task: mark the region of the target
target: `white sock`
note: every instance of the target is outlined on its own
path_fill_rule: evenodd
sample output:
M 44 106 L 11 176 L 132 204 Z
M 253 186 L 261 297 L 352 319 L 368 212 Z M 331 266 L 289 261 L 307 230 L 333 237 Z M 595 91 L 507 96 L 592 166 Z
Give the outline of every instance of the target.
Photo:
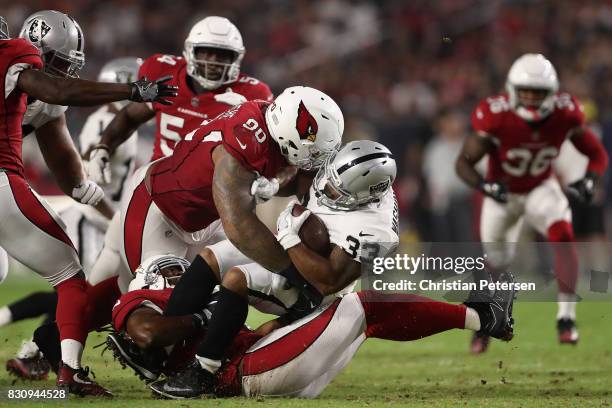
M 21 347 L 16 356 L 20 359 L 25 359 L 34 357 L 38 355 L 39 351 L 37 344 L 30 340 L 23 340 L 22 343 Z
M 203 357 L 196 355 L 196 358 L 202 368 L 214 374 L 218 371 L 221 366 L 221 361 L 217 360 L 214 360 Z
M 481 324 L 479 316 L 477 312 L 473 308 L 467 307 L 466 308 L 465 325 L 465 329 L 476 331 L 480 330 L 481 326 Z
M 12 322 L 12 314 L 8 306 L 3 306 L 5 307 L 0 308 L 0 327 L 4 326 Z
M 83 344 L 75 340 L 71 339 L 66 339 L 61 341 L 61 350 L 62 360 L 65 364 L 74 369 L 80 369 L 81 367 L 80 363 L 83 352 Z
M 562 293 L 560 292 L 558 295 L 558 307 L 557 320 L 565 318 L 567 319 L 576 320 L 576 294 Z

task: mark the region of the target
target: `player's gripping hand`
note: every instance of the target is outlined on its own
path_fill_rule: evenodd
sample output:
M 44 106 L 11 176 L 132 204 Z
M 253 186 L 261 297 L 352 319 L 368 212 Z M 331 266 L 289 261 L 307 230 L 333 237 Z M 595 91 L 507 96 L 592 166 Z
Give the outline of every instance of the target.
M 247 101 L 246 97 L 241 94 L 231 91 L 228 87 L 228 90 L 224 93 L 214 95 L 215 101 L 233 106 L 241 104 Z
M 170 76 L 165 76 L 154 81 L 151 81 L 144 77 L 137 81 L 130 84 L 132 88 L 132 93 L 129 99 L 136 102 L 157 102 L 166 105 L 171 105 L 172 103 L 166 99 L 163 98 L 168 97 L 175 97 L 178 93 L 178 86 L 163 84 L 173 78 Z
M 101 187 L 94 182 L 90 180 L 86 180 L 72 189 L 72 198 L 78 201 L 83 204 L 89 205 L 96 206 L 104 196 L 104 193 Z
M 109 151 L 107 145 L 97 145 L 90 151 L 89 160 L 86 165 L 86 170 L 89 178 L 95 183 L 105 185 L 111 183 L 111 171 L 109 163 Z
M 278 241 L 283 247 L 286 250 L 299 244 L 301 240 L 298 234 L 301 227 L 311 213 L 311 210 L 306 210 L 298 216 L 293 216 L 292 213 L 293 208 L 297 201 L 293 200 L 288 205 L 280 214 L 277 220 L 277 230 L 278 232 L 276 237 Z
M 487 182 L 483 181 L 480 185 L 479 189 L 486 195 L 492 198 L 496 201 L 502 203 L 507 203 L 508 199 L 508 195 L 507 188 L 505 184 L 500 182 Z
M 591 203 L 594 194 L 595 182 L 595 176 L 591 174 L 587 174 L 584 178 L 575 182 L 570 184 L 567 189 L 569 195 L 573 196 L 577 200 L 582 203 L 587 204 Z
M 276 178 L 269 179 L 265 177 L 261 176 L 254 180 L 251 186 L 251 194 L 255 199 L 257 204 L 268 201 L 271 198 L 278 192 L 279 188 L 279 180 Z

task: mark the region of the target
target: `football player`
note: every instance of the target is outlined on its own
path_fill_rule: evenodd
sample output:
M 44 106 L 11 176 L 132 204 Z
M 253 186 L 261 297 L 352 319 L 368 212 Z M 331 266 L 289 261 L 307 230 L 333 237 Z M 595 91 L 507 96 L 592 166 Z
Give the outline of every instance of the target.
M 93 180 L 101 184 L 110 182 L 111 178 L 108 160 L 136 128 L 153 118 L 156 120 L 156 131 L 152 161 L 171 155 L 177 142 L 205 121 L 209 121 L 232 106 L 237 105 L 248 100 L 259 100 L 271 101 L 273 97 L 269 87 L 264 83 L 241 72 L 240 66 L 245 53 L 242 37 L 237 27 L 226 18 L 210 15 L 193 26 L 186 40 L 182 57 L 164 54 L 155 54 L 144 61 L 139 72 L 139 77 L 158 78 L 170 75 L 174 78 L 169 82 L 178 87 L 178 95 L 171 106 L 157 103 L 138 104 L 133 102 L 124 107 L 104 130 L 100 142 L 91 151 L 88 169 Z
M 336 297 L 351 292 L 362 270 L 362 261 L 385 255 L 398 245 L 398 213 L 397 202 L 391 187 L 396 175 L 396 165 L 391 153 L 384 145 L 371 141 L 357 141 L 346 144 L 337 154 L 332 154 L 320 169 L 310 189 L 307 209 L 299 215 L 293 215 L 294 201 L 279 215 L 277 239 L 286 251 L 297 271 L 297 276 L 282 276 L 274 273 L 247 258 L 227 241 L 208 247 L 196 262 L 206 262 L 222 278 L 218 301 L 203 342 L 198 347 L 196 357 L 198 363 L 159 385 L 160 393 L 177 396 L 192 397 L 210 392 L 215 373 L 221 365 L 226 349 L 246 320 L 248 302 L 264 313 L 282 315 L 281 322 L 287 323 L 309 314 L 319 304 L 333 302 Z M 317 215 L 327 226 L 332 247 L 329 256 L 319 254 L 301 242 L 298 232 L 311 213 Z M 201 292 L 199 299 L 205 305 L 210 299 Z
M 271 331 L 281 325 L 276 321 L 269 322 L 252 331 L 243 326 L 228 348 L 228 357 L 217 372 L 212 393 L 218 397 L 239 396 L 283 396 L 309 398 L 317 397 L 351 360 L 363 342 L 370 337 L 398 341 L 412 341 L 451 329 L 466 329 L 488 334 L 506 340 L 513 336 L 512 302 L 514 293 L 499 291 L 494 294 L 473 291 L 465 305 L 449 304 L 410 294 L 388 294 L 369 291 L 362 291 L 344 296 L 319 307 L 307 316 L 277 330 Z M 176 277 L 184 267 L 182 259 L 171 256 L 162 256 L 147 262 L 138 268 L 137 277 L 130 286 L 131 291 L 123 295 L 113 309 L 113 328 L 117 331 L 108 337 L 107 343 L 122 365 L 129 365 L 144 381 L 156 380 L 160 374 L 170 375 L 191 363 L 193 351 L 202 335 L 206 333 L 208 316 L 217 313 L 213 300 L 202 312 L 191 315 L 173 317 L 163 316 Z M 151 383 L 151 388 L 157 393 L 173 399 L 177 396 L 165 392 L 160 386 L 164 381 Z M 172 346 L 170 353 L 165 352 Z
M 57 216 L 30 188 L 24 178 L 24 169 L 21 157 L 22 125 L 28 97 L 54 105 L 78 105 L 89 106 L 127 99 L 146 102 L 176 95 L 176 88 L 162 84 L 167 78 L 152 82 L 145 79 L 128 84 L 108 84 L 82 80 L 72 77 L 84 62 L 82 31 L 73 19 L 63 13 L 43 10 L 28 17 L 20 33 L 21 38 L 0 40 L 0 69 L 2 89 L 2 115 L 5 125 L 0 132 L 0 207 L 4 209 L 0 215 L 0 244 L 7 253 L 44 277 L 56 288 L 58 294 L 57 319 L 62 341 L 62 365 L 56 383 L 70 392 L 85 395 L 111 395 L 108 391 L 89 378 L 86 370 L 82 369 L 80 363 L 86 332 L 80 309 L 87 304 L 85 279 L 74 247 Z M 84 202 L 92 200 L 97 191 L 90 182 L 77 183 L 85 179 L 80 160 L 75 160 L 67 166 L 65 158 L 57 158 L 49 167 L 63 167 L 63 171 L 72 175 L 74 181 L 71 195 Z M 44 143 L 54 143 L 45 139 Z
M 557 322 L 559 342 L 576 344 L 579 335 L 576 329 L 575 294 L 578 266 L 568 201 L 551 169 L 551 161 L 555 159 L 563 142 L 568 138 L 577 149 L 590 159 L 585 177 L 570 186 L 574 193 L 586 201 L 591 198 L 594 183 L 607 167 L 608 158 L 603 146 L 584 123 L 584 116 L 580 103 L 568 93 L 558 92 L 559 84 L 555 68 L 542 54 L 525 54 L 514 62 L 509 72 L 506 84 L 507 93 L 487 98 L 478 105 L 471 116 L 476 135 L 467 139 L 456 163 L 457 173 L 465 182 L 485 195 L 480 220 L 480 236 L 489 254 L 488 261 L 492 270 L 503 270 L 510 262 L 513 254 L 512 246 L 498 243 L 517 242 L 518 223 L 525 222 L 549 241 L 564 244 L 555 246 L 554 266 L 559 288 Z M 479 160 L 489 154 L 488 172 L 484 179 L 474 168 Z M 477 353 L 486 350 L 487 339 L 474 337 L 471 350 Z
M 104 241 L 104 233 L 109 221 L 104 215 L 91 207 L 76 203 L 57 211 L 65 223 L 67 233 L 78 250 L 79 259 L 84 270 L 88 271 L 100 252 Z M 51 105 L 38 101 L 30 101 L 24 117 L 24 134 L 29 134 L 29 127 L 34 130 L 38 139 L 42 139 L 41 148 L 45 157 L 52 151 L 62 158 L 62 164 L 74 151 L 71 140 L 63 136 L 67 134 L 64 116 L 65 107 Z M 46 314 L 45 322 L 55 322 L 55 312 L 57 301 L 57 293 L 40 291 L 29 295 L 0 309 L 0 326 L 10 323 Z M 125 180 L 133 173 L 137 144 L 136 131 L 125 144 L 121 145 L 109 164 L 114 177 L 112 183 L 104 187 L 104 193 L 112 210 L 117 209 L 124 187 Z M 25 341 L 16 357 L 7 361 L 6 366 L 10 372 L 22 378 L 35 380 L 46 378 L 49 366 L 39 352 L 35 344 L 30 341 Z M 98 143 L 101 131 L 112 119 L 125 102 L 119 101 L 101 107 L 88 117 L 79 136 L 81 155 L 87 157 L 89 150 Z M 141 62 L 139 58 L 118 58 L 103 65 L 97 81 L 113 83 L 129 83 L 136 79 Z M 67 153 L 61 150 L 56 138 L 67 141 L 63 144 L 70 149 Z M 45 140 L 54 140 L 53 149 L 46 149 Z M 119 259 L 118 251 L 113 258 Z
M 200 21 L 193 26 L 185 42 L 183 57 L 161 54 L 155 54 L 144 61 L 139 72 L 140 77 L 157 78 L 169 75 L 173 76 L 171 83 L 178 87 L 178 95 L 170 106 L 159 103 L 131 103 L 121 109 L 103 131 L 100 141 L 92 149 L 89 156 L 88 172 L 91 178 L 102 185 L 111 182 L 110 160 L 135 129 L 155 117 L 156 131 L 152 161 L 171 155 L 177 142 L 205 122 L 209 121 L 232 106 L 237 105 L 247 100 L 272 100 L 272 93 L 266 84 L 239 71 L 245 50 L 240 32 L 227 18 L 211 16 Z M 118 213 L 112 220 L 107 233 L 103 250 L 92 268 L 89 280 L 95 284 L 110 276 L 129 275 L 117 254 L 121 239 L 121 226 Z

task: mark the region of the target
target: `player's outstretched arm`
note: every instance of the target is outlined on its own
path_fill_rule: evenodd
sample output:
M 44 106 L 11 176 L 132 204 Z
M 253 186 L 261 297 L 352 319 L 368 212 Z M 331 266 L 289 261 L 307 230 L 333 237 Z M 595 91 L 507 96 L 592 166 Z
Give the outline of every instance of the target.
M 213 182 L 213 198 L 228 239 L 245 255 L 269 270 L 279 273 L 291 264 L 288 256 L 269 229 L 254 214 L 255 201 L 251 193 L 251 186 L 256 177 L 255 173 L 244 168 L 239 161 L 226 152 L 222 145 L 215 149 L 213 156 L 215 167 Z
M 54 77 L 38 70 L 32 69 L 26 69 L 19 75 L 18 84 L 19 89 L 31 96 L 44 102 L 57 105 L 92 106 L 123 100 L 130 100 L 138 102 L 156 101 L 162 103 L 169 104 L 171 103 L 163 98 L 176 96 L 178 88 L 164 84 L 170 77 L 161 78 L 155 81 L 149 81 L 144 78 L 136 82 L 128 84 L 112 83 L 103 83 L 73 78 L 62 78 Z
M 360 277 L 361 273 L 361 264 L 356 261 L 339 246 L 334 247 L 329 257 L 325 258 L 309 248 L 304 243 L 300 243 L 288 249 L 288 253 L 291 260 L 302 276 L 323 295 L 327 295 L 335 293 L 341 290 Z

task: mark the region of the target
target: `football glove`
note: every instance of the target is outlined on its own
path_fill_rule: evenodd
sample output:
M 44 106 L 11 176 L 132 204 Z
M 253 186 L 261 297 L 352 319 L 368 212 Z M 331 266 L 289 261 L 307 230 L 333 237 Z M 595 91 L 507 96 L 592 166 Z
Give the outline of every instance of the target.
M 89 205 L 96 206 L 104 196 L 104 193 L 101 187 L 94 182 L 90 180 L 86 180 L 73 188 L 72 193 L 72 198 L 79 202 L 83 204 Z
M 111 183 L 111 171 L 109 163 L 109 154 L 108 147 L 104 145 L 97 145 L 90 153 L 90 159 L 86 165 L 86 169 L 88 176 L 93 182 L 104 185 Z
M 297 245 L 302 241 L 298 235 L 301 227 L 311 213 L 311 210 L 306 210 L 298 216 L 293 216 L 292 213 L 293 208 L 297 201 L 293 200 L 288 205 L 280 214 L 277 220 L 277 234 L 276 238 L 285 250 Z
M 135 82 L 129 83 L 132 89 L 132 93 L 129 99 L 135 102 L 155 102 L 166 105 L 171 105 L 172 103 L 166 99 L 163 98 L 168 97 L 175 97 L 178 93 L 178 86 L 163 84 L 173 78 L 170 76 L 165 76 L 154 81 L 151 81 L 144 77 Z
M 582 203 L 587 204 L 591 203 L 594 194 L 595 182 L 595 176 L 591 174 L 587 174 L 585 177 L 575 182 L 570 184 L 567 189 L 569 195 L 573 197 L 577 200 Z
M 484 194 L 492 198 L 496 201 L 500 203 L 507 203 L 508 199 L 507 194 L 507 188 L 505 184 L 500 182 L 488 182 L 482 181 L 479 188 Z
M 271 198 L 278 192 L 279 188 L 279 182 L 277 178 L 268 179 L 268 178 L 262 176 L 254 180 L 251 186 L 251 195 L 254 196 L 257 204 L 268 201 Z
M 224 93 L 214 95 L 215 101 L 226 104 L 232 106 L 238 105 L 243 103 L 247 101 L 247 98 L 241 94 L 232 91 L 228 88 L 226 92 Z

